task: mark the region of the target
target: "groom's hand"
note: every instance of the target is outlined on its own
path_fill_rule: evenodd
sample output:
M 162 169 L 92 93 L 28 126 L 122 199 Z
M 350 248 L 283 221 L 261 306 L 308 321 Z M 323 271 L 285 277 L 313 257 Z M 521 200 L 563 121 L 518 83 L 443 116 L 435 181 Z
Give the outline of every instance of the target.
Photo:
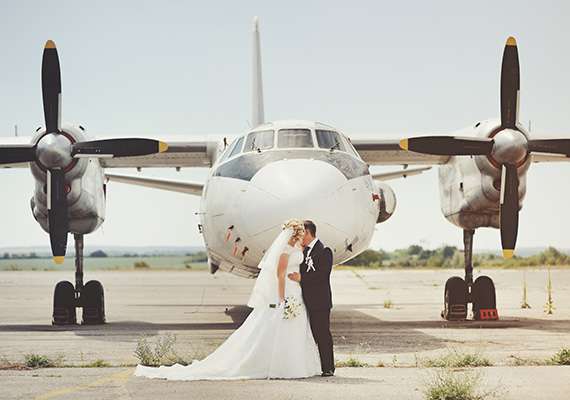
M 300 282 L 301 280 L 301 275 L 297 272 L 292 272 L 294 273 L 289 273 L 288 276 L 289 279 L 296 282 Z

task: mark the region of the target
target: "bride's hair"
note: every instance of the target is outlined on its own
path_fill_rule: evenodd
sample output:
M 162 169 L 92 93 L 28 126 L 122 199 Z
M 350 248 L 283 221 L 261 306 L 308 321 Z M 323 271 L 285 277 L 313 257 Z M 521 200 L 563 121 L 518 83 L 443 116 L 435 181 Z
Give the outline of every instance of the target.
M 293 230 L 293 233 L 291 237 L 294 241 L 300 241 L 303 237 L 305 233 L 305 231 L 304 224 L 302 220 L 295 219 L 291 219 L 287 221 L 286 221 L 283 226 L 283 230 L 289 228 Z

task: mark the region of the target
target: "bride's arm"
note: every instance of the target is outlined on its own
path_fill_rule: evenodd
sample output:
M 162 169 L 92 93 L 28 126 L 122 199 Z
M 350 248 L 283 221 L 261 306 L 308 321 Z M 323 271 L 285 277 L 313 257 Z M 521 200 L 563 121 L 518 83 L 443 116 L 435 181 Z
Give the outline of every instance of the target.
M 285 279 L 287 268 L 289 254 L 281 254 L 279 261 L 277 272 L 278 282 L 278 292 L 280 303 L 285 299 Z

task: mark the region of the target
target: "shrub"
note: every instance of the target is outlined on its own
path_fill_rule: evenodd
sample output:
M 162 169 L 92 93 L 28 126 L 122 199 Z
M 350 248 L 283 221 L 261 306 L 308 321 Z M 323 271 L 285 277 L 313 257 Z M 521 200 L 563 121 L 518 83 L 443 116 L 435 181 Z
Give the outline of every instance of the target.
M 563 348 L 555 354 L 550 360 L 552 364 L 559 365 L 570 365 L 570 348 Z
M 424 393 L 427 400 L 483 400 L 492 394 L 488 393 L 486 394 L 477 392 L 477 389 L 480 385 L 480 375 L 471 373 L 459 373 L 455 374 L 451 371 L 447 369 L 443 369 L 437 371 L 429 382 L 425 386 Z
M 31 353 L 33 354 L 28 354 L 24 356 L 24 361 L 26 366 L 30 368 L 48 368 L 55 367 L 56 363 L 48 357 L 44 355 L 35 354 Z

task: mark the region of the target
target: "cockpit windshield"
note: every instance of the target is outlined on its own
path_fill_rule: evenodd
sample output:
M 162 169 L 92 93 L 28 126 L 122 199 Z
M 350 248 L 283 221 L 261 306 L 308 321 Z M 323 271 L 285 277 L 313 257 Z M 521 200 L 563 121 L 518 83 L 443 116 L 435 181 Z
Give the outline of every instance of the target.
M 335 150 L 346 151 L 345 146 L 338 132 L 329 130 L 322 130 L 316 129 L 316 135 L 319 148 L 337 149 Z
M 274 146 L 274 130 L 268 130 L 266 131 L 262 131 L 252 132 L 248 135 L 245 143 L 244 152 L 248 152 L 252 151 L 270 149 Z
M 310 129 L 282 129 L 278 131 L 278 148 L 301 148 L 314 147 Z

